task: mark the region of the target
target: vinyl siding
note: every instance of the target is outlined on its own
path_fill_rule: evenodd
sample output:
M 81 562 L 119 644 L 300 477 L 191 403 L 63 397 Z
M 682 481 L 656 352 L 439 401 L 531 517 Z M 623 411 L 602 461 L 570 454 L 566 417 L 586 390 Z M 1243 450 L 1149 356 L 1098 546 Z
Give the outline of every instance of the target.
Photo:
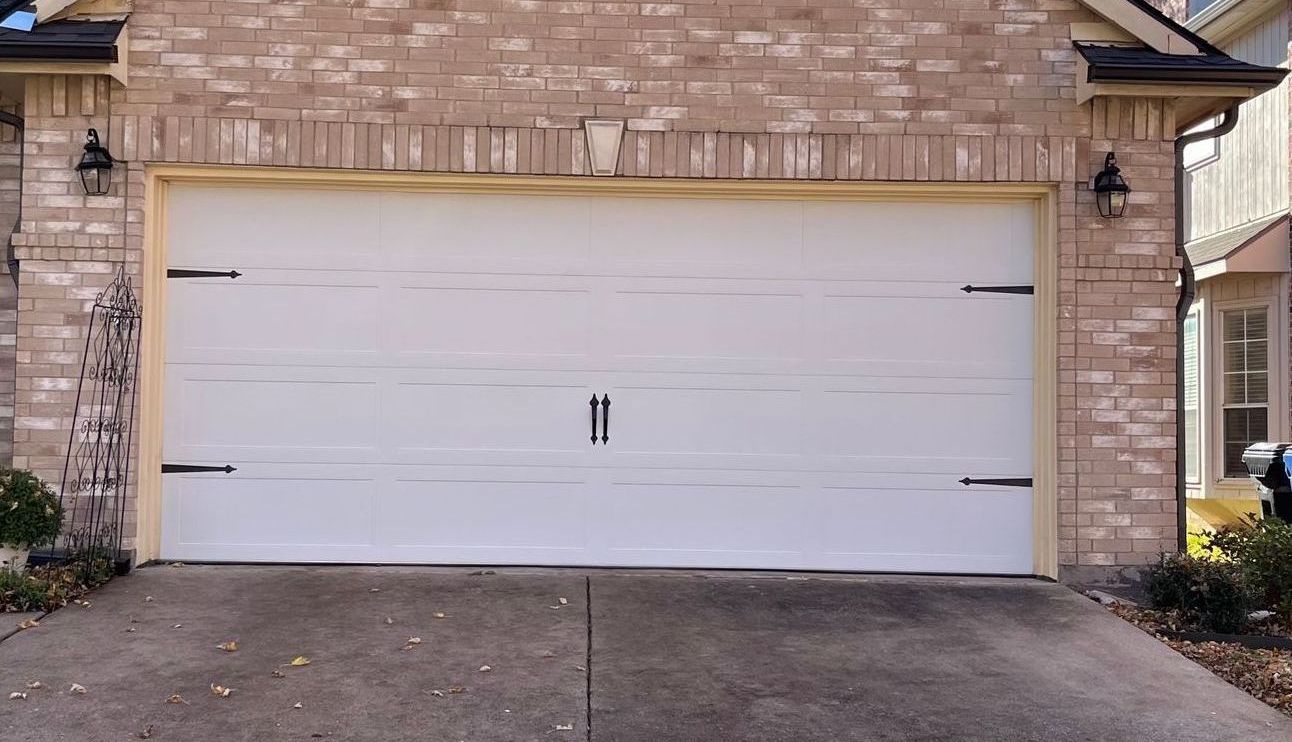
M 1187 176 L 1189 200 L 1186 205 L 1187 239 L 1192 240 L 1222 231 L 1288 208 L 1288 83 L 1286 79 L 1280 86 L 1243 105 L 1237 128 L 1220 141 L 1219 159 L 1191 170 Z M 1272 14 L 1245 34 L 1225 45 L 1223 50 L 1238 59 L 1257 64 L 1286 67 L 1288 63 L 1289 17 L 1287 7 Z

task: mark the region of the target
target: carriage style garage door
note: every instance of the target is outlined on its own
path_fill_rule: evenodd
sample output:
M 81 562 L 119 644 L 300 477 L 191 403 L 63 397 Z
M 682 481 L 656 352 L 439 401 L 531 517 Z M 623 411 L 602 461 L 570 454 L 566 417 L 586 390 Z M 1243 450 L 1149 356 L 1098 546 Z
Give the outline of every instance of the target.
M 1032 572 L 1033 297 L 1022 292 L 962 291 L 963 286 L 1014 287 L 1032 284 L 1036 224 L 1031 204 L 866 202 L 417 193 L 180 185 L 170 187 L 166 213 L 167 285 L 163 457 L 169 465 L 233 465 L 237 471 L 170 473 L 163 476 L 162 557 L 187 560 L 602 565 L 1027 573 Z M 182 270 L 239 271 L 238 278 L 183 275 Z M 960 484 L 964 477 L 1019 480 L 1007 484 Z

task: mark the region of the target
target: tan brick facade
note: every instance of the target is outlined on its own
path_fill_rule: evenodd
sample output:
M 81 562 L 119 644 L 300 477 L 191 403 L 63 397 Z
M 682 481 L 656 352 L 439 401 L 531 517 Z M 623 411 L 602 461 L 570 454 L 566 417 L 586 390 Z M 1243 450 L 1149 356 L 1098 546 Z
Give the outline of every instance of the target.
M 589 116 L 627 119 L 620 166 L 622 176 L 920 181 L 1052 182 L 1059 193 L 1059 558 L 1064 567 L 1133 567 L 1174 546 L 1175 268 L 1172 213 L 1173 109 L 1162 99 L 1111 99 L 1076 105 L 1069 23 L 1096 20 L 1074 0 L 893 0 L 829 3 L 788 0 L 639 3 L 549 2 L 538 0 L 366 0 L 350 3 L 196 2 L 137 0 L 131 23 L 131 79 L 126 89 L 103 78 L 48 76 L 29 79 L 26 95 L 27 140 L 18 349 L 16 462 L 57 478 L 67 440 L 87 302 L 121 259 L 137 271 L 142 243 L 143 169 L 150 161 L 425 171 L 587 174 L 581 120 Z M 110 197 L 85 198 L 72 169 L 88 126 L 104 131 L 113 154 L 130 162 Z M 1130 217 L 1114 222 L 1098 218 L 1087 182 L 1113 148 L 1134 191 Z

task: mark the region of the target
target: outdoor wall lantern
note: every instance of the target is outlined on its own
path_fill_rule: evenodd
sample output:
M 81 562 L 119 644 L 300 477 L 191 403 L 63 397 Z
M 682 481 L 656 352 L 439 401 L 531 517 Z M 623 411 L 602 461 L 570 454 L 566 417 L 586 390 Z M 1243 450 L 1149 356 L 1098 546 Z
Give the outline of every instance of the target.
M 1105 159 L 1104 169 L 1095 176 L 1093 188 L 1099 213 L 1103 218 L 1119 218 L 1123 216 L 1126 208 L 1130 188 L 1120 174 L 1120 170 L 1116 165 L 1116 157 L 1114 152 L 1109 152 Z
M 98 133 L 95 129 L 90 128 L 87 133 L 82 157 L 76 168 L 80 175 L 86 195 L 96 196 L 107 194 L 111 185 L 112 169 L 115 161 L 107 149 L 101 145 Z

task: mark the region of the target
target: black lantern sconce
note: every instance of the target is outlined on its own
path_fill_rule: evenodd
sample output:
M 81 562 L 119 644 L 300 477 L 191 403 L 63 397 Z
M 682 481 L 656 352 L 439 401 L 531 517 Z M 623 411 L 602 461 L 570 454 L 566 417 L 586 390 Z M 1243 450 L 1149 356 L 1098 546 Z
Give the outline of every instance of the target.
M 101 145 L 98 132 L 92 128 L 87 132 L 83 155 L 76 168 L 80 175 L 86 195 L 98 196 L 107 194 L 111 184 L 113 164 L 116 162 L 107 149 Z
M 1095 193 L 1097 206 L 1100 216 L 1107 218 L 1119 218 L 1123 216 L 1131 190 L 1120 174 L 1120 170 L 1116 165 L 1116 158 L 1115 153 L 1109 151 L 1105 160 L 1104 169 L 1095 176 L 1093 187 Z

